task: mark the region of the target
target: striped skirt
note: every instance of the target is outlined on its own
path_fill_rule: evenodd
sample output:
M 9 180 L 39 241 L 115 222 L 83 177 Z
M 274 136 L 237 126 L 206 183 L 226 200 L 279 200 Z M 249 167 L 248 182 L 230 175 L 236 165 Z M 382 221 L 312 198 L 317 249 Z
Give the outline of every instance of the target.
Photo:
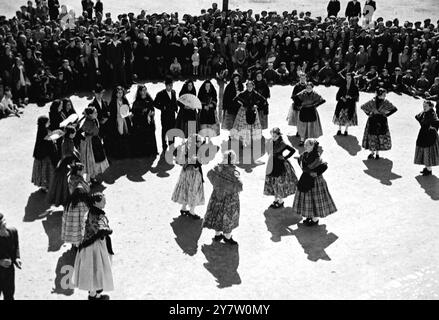
M 301 119 L 297 119 L 297 130 L 301 138 L 318 138 L 323 135 L 323 133 L 319 115 L 317 111 L 316 110 L 316 115 L 317 117 L 316 121 L 310 122 L 303 122 L 299 120 Z
M 112 291 L 114 288 L 111 261 L 111 257 L 108 252 L 105 239 L 104 240 L 98 239 L 91 245 L 81 249 L 77 254 L 74 262 L 73 283 L 75 287 L 81 290 L 92 291 L 102 290 L 107 291 Z
M 82 242 L 85 232 L 85 226 L 88 216 L 89 208 L 85 203 L 81 202 L 74 207 L 70 205 L 64 210 L 62 218 L 61 237 L 62 240 L 67 243 L 70 243 L 77 246 Z
M 97 163 L 95 160 L 92 146 L 92 142 L 91 137 L 87 137 L 86 139 L 81 141 L 80 148 L 80 158 L 85 167 L 85 171 L 90 177 L 92 179 L 96 178 L 99 174 L 103 174 L 109 166 L 108 160 L 106 158 L 104 161 Z
M 256 119 L 254 124 L 248 124 L 246 117 L 246 108 L 241 107 L 237 115 L 231 131 L 231 135 L 234 139 L 241 140 L 244 145 L 249 145 L 252 139 L 254 140 L 258 140 L 262 139 L 262 131 L 261 124 L 259 119 L 259 115 L 260 114 L 256 113 Z
M 54 168 L 51 161 L 49 157 L 45 157 L 43 160 L 34 159 L 32 174 L 31 182 L 38 187 L 45 188 L 49 188 L 51 182 L 54 174 Z
M 178 181 L 173 192 L 171 200 L 174 202 L 184 205 L 186 204 L 193 207 L 197 206 L 204 205 L 205 201 L 204 192 L 204 188 L 202 175 L 198 169 L 192 166 L 190 166 L 181 171 Z
M 327 184 L 323 176 L 316 176 L 314 183 L 314 187 L 309 191 L 305 193 L 298 191 L 296 192 L 294 201 L 293 206 L 293 213 L 300 215 L 306 218 L 323 218 L 337 211 L 337 209 L 328 189 Z
M 439 165 L 439 139 L 436 139 L 436 142 L 432 146 L 423 148 L 418 146 L 416 146 L 414 161 L 415 164 L 419 165 L 423 165 L 428 167 L 437 166 Z
M 278 196 L 284 198 L 288 197 L 296 192 L 296 188 L 298 181 L 298 179 L 290 162 L 288 161 L 284 161 L 285 171 L 281 176 L 277 177 L 273 177 L 266 175 L 264 187 L 264 195 L 271 196 Z

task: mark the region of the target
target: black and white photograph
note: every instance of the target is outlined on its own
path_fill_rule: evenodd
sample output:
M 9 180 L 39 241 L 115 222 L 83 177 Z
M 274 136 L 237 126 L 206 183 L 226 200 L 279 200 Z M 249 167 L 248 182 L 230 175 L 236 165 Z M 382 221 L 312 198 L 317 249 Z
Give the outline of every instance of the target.
M 0 300 L 105 300 L 180 301 L 156 319 L 183 316 L 205 319 L 217 314 L 256 316 L 269 316 L 274 310 L 268 300 L 439 300 L 439 8 L 437 0 L 169 0 L 0 0 Z M 198 301 L 201 308 L 191 307 L 190 301 Z M 229 300 L 230 311 L 219 304 Z M 203 301 L 218 301 L 214 304 L 202 306 Z

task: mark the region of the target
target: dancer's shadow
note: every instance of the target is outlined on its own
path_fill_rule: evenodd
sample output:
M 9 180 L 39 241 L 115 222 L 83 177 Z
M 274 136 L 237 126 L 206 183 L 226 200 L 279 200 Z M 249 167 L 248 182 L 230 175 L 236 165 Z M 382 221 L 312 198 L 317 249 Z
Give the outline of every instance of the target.
M 439 200 L 439 179 L 435 176 L 424 176 L 420 175 L 416 177 L 416 179 L 420 185 L 425 191 L 425 193 L 429 195 L 430 196 L 432 200 L 437 201 Z
M 48 203 L 46 199 L 47 194 L 40 191 L 36 191 L 31 194 L 28 199 L 25 209 L 25 215 L 22 222 L 32 222 L 44 218 L 47 210 L 51 207 Z
M 287 136 L 288 140 L 290 141 L 291 145 L 301 153 L 304 149 L 304 147 L 303 146 L 299 146 L 300 142 L 300 137 L 294 136 Z
M 357 138 L 357 137 L 349 135 L 347 136 L 342 136 L 334 135 L 334 138 L 338 145 L 344 149 L 352 156 L 356 156 L 362 149 Z
M 303 224 L 297 224 L 298 228 L 292 232 L 304 250 L 304 252 L 308 255 L 308 259 L 315 262 L 319 260 L 331 260 L 325 251 L 325 249 L 335 242 L 338 238 L 335 234 L 327 232 L 326 225 L 318 225 L 310 227 L 306 226 Z
M 264 213 L 265 218 L 266 218 L 265 222 L 267 226 L 267 230 L 272 234 L 271 240 L 274 242 L 280 242 L 283 236 L 288 236 L 293 235 L 291 226 L 297 224 L 301 221 L 301 217 L 292 213 L 292 208 L 290 207 L 280 209 L 274 209 L 268 208 Z
M 162 178 L 164 177 L 168 177 L 170 176 L 168 172 L 174 168 L 174 164 L 173 163 L 169 163 L 166 159 L 166 151 L 162 151 L 160 155 L 159 161 L 155 167 L 151 168 L 151 172 Z
M 62 215 L 64 211 L 55 211 L 47 216 L 46 220 L 42 221 L 43 227 L 48 237 L 48 252 L 54 252 L 58 251 L 61 247 L 63 243 L 61 239 Z
M 206 258 L 207 263 L 204 263 L 204 267 L 215 277 L 218 284 L 217 288 L 225 288 L 241 284 L 241 279 L 237 271 L 239 264 L 239 249 L 238 245 L 232 246 L 213 242 L 211 245 L 203 245 L 201 249 Z
M 54 287 L 51 293 L 62 294 L 67 296 L 71 296 L 74 292 L 74 289 L 72 289 L 73 269 L 76 253 L 71 249 L 63 253 L 63 254 L 59 259 L 55 271 L 56 275 L 54 283 Z
M 171 224 L 173 231 L 176 236 L 175 240 L 182 250 L 186 254 L 193 256 L 197 253 L 198 247 L 198 242 L 202 232 L 202 220 L 194 220 L 189 217 L 179 216 L 178 218 L 174 218 L 174 220 Z
M 370 176 L 378 180 L 385 185 L 392 185 L 392 181 L 401 178 L 401 176 L 392 172 L 393 164 L 392 160 L 382 158 L 378 160 L 372 159 L 363 161 L 367 168 L 368 169 L 363 171 Z
M 146 181 L 142 178 L 147 172 L 151 170 L 152 165 L 155 159 L 153 156 L 149 158 L 140 158 L 128 159 L 113 161 L 111 165 L 105 172 L 103 176 L 105 183 L 109 184 L 113 184 L 121 177 L 126 175 L 128 180 L 135 182 L 141 182 Z

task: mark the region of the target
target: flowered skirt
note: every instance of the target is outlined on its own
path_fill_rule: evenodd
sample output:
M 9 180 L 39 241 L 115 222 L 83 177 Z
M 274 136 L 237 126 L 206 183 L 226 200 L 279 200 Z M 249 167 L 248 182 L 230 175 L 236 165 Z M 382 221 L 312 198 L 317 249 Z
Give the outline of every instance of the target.
M 38 187 L 47 188 L 49 188 L 50 184 L 51 181 L 54 174 L 54 168 L 51 161 L 49 157 L 45 157 L 43 160 L 34 159 L 32 175 L 31 182 Z
M 316 112 L 316 117 L 317 117 L 316 121 L 310 122 L 302 122 L 298 117 L 297 122 L 297 130 L 301 138 L 318 138 L 323 135 L 323 133 L 319 115 L 317 111 Z
M 314 187 L 309 191 L 304 193 L 304 192 L 297 191 L 295 195 L 293 206 L 293 212 L 306 218 L 323 218 L 337 211 L 337 209 L 328 189 L 327 184 L 323 176 L 317 176 L 314 181 Z
M 427 166 L 427 167 L 438 166 L 439 164 L 439 139 L 436 139 L 436 142 L 432 146 L 423 148 L 418 146 L 416 146 L 414 161 L 415 164 Z
M 288 125 L 291 126 L 297 126 L 297 123 L 299 119 L 299 111 L 294 109 L 294 105 L 293 103 L 290 107 L 289 112 L 287 117 Z
M 248 124 L 246 117 L 246 108 L 241 107 L 237 115 L 230 134 L 234 138 L 242 141 L 246 145 L 250 144 L 252 139 L 255 140 L 260 140 L 262 137 L 262 129 L 258 113 L 256 113 L 256 118 L 254 124 Z
M 258 113 L 259 113 L 259 117 L 261 125 L 261 128 L 264 130 L 268 128 L 268 114 L 266 114 L 261 110 L 259 110 Z
M 94 156 L 91 137 L 87 137 L 86 139 L 81 141 L 80 148 L 80 157 L 81 161 L 84 165 L 85 171 L 89 176 L 92 179 L 96 178 L 99 174 L 103 174 L 109 166 L 107 158 L 103 161 L 97 163 Z
M 339 114 L 338 117 L 335 114 L 333 118 L 333 123 L 340 126 L 357 126 L 358 124 L 358 119 L 356 111 L 355 110 L 352 116 L 353 117 L 349 117 L 349 114 L 347 109 L 342 109 Z
M 61 234 L 61 238 L 64 242 L 73 244 L 77 246 L 82 242 L 85 232 L 85 226 L 88 215 L 89 209 L 87 205 L 83 202 L 79 202 L 74 208 L 71 204 L 64 210 L 62 220 Z
M 74 264 L 73 283 L 75 287 L 81 290 L 92 291 L 102 290 L 107 291 L 111 291 L 114 289 L 112 272 L 112 260 L 111 256 L 108 252 L 105 239 L 103 240 L 99 239 L 89 246 L 81 249 L 76 256 Z
M 285 171 L 283 174 L 278 177 L 272 177 L 266 174 L 264 189 L 264 195 L 271 196 L 278 196 L 284 198 L 288 197 L 296 192 L 296 188 L 298 181 L 298 179 L 295 173 L 294 169 L 289 161 L 284 161 Z
M 239 193 L 219 194 L 217 190 L 214 190 L 210 198 L 207 209 L 206 214 L 204 218 L 203 224 L 203 228 L 213 229 L 213 230 L 225 233 L 231 233 L 233 229 L 237 228 L 239 226 L 240 208 Z
M 204 205 L 205 201 L 204 192 L 204 188 L 202 175 L 198 169 L 192 166 L 190 166 L 181 171 L 179 178 L 174 190 L 171 200 L 182 205 L 186 204 L 193 207 L 197 206 Z
M 392 146 L 391 139 L 390 131 L 388 129 L 385 135 L 380 135 L 370 134 L 369 131 L 370 124 L 368 119 L 365 129 L 362 143 L 362 147 L 367 150 L 378 151 L 383 151 L 390 150 Z
M 225 111 L 223 115 L 222 129 L 227 130 L 231 130 L 233 127 L 234 121 L 235 123 L 236 116 L 235 114 L 231 114 L 226 111 Z
M 67 166 L 63 165 L 55 170 L 52 178 L 47 196 L 47 202 L 52 205 L 58 206 L 62 205 L 66 205 L 70 194 L 68 186 L 68 170 Z

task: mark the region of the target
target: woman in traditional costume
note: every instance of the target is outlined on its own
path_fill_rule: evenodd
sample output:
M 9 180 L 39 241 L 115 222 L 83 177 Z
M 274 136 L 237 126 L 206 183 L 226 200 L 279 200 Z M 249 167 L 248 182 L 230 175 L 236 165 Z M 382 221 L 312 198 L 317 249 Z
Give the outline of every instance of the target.
M 270 91 L 269 87 L 267 83 L 263 77 L 262 71 L 257 71 L 254 83 L 255 83 L 255 90 L 264 97 L 267 101 L 263 108 L 258 109 L 259 116 L 261 124 L 261 126 L 263 130 L 268 128 L 268 119 L 269 109 L 268 100 L 270 97 Z
M 197 134 L 193 134 L 188 138 L 186 142 L 179 150 L 177 148 L 177 163 L 182 164 L 182 169 L 173 193 L 171 200 L 182 205 L 180 212 L 182 216 L 188 216 L 196 220 L 201 218 L 195 214 L 195 207 L 205 204 L 204 189 L 204 183 L 201 159 L 198 158 L 198 154 L 199 148 L 203 145 L 204 141 L 203 137 Z M 186 209 L 189 205 L 189 210 Z
M 112 270 L 112 255 L 114 255 L 112 248 L 110 236 L 112 233 L 106 213 L 103 210 L 106 204 L 105 196 L 101 193 L 96 193 L 91 196 L 90 203 L 91 205 L 85 227 L 85 233 L 74 262 L 73 285 L 78 289 L 88 291 L 88 300 L 109 300 L 109 295 L 102 295 L 102 291 L 110 291 L 114 290 Z
M 299 117 L 297 123 L 298 132 L 301 140 L 299 145 L 303 147 L 305 139 L 310 138 L 317 138 L 323 135 L 323 133 L 319 115 L 317 109 L 317 107 L 327 102 L 317 93 L 313 90 L 314 86 L 313 82 L 308 82 L 305 90 L 297 95 L 297 100 L 300 105 Z
M 37 123 L 38 126 L 36 140 L 33 153 L 34 160 L 31 180 L 33 184 L 40 188 L 40 191 L 47 192 L 54 173 L 54 165 L 56 165 L 58 158 L 55 144 L 52 140 L 48 139 L 50 122 L 48 116 L 39 116 Z
M 241 75 L 236 72 L 232 74 L 232 79 L 227 85 L 224 92 L 223 105 L 223 119 L 222 128 L 226 130 L 232 130 L 239 108 L 239 104 L 234 100 L 236 96 L 240 93 L 244 91 L 244 87 L 241 80 Z
M 105 172 L 109 165 L 102 143 L 101 139 L 99 136 L 99 123 L 97 119 L 97 110 L 93 107 L 87 107 L 84 111 L 85 119 L 80 129 L 81 133 L 84 137 L 81 141 L 80 148 L 81 161 L 85 167 L 85 171 L 92 182 L 93 183 L 97 182 L 97 177 Z
M 60 205 L 64 206 L 67 204 L 70 194 L 68 186 L 68 180 L 69 166 L 72 166 L 76 162 L 80 162 L 80 155 L 74 144 L 74 139 L 76 135 L 76 130 L 74 126 L 67 126 L 66 128 L 61 147 L 61 159 L 58 163 L 51 181 L 47 197 L 47 202 L 51 205 L 60 206 Z
M 293 213 L 303 216 L 305 219 L 304 224 L 308 226 L 312 226 L 319 223 L 319 218 L 323 218 L 337 211 L 335 204 L 330 194 L 325 180 L 322 175 L 328 168 L 327 163 L 320 158 L 323 151 L 316 139 L 307 139 L 304 144 L 305 152 L 300 156 L 298 160 L 303 172 L 298 183 L 293 206 Z
M 366 114 L 368 118 L 365 129 L 362 144 L 363 148 L 371 151 L 371 153 L 368 157 L 369 160 L 374 158 L 379 159 L 379 151 L 390 150 L 392 146 L 390 133 L 387 118 L 397 111 L 397 108 L 390 102 L 386 98 L 387 91 L 381 87 L 376 93 L 376 97 L 363 105 L 361 108 Z
M 123 87 L 117 86 L 114 90 L 112 96 L 109 106 L 110 115 L 109 122 L 109 132 L 110 136 L 108 140 L 111 141 L 110 155 L 116 158 L 127 158 L 130 154 L 129 141 L 129 137 L 131 125 L 130 117 L 122 114 L 121 109 L 124 109 L 127 105 L 129 109 L 129 103 L 125 95 L 125 91 Z
M 287 117 L 288 125 L 290 126 L 297 127 L 297 123 L 299 118 L 300 102 L 300 101 L 297 97 L 298 94 L 305 90 L 307 85 L 306 78 L 306 74 L 301 72 L 299 75 L 300 79 L 299 81 L 295 86 L 293 90 L 291 98 L 293 102 L 289 110 L 288 116 Z M 299 136 L 299 132 L 297 128 L 297 131 L 296 136 Z
M 62 114 L 62 119 L 64 120 L 68 118 L 70 116 L 74 114 L 77 114 L 74 108 L 71 100 L 67 98 L 66 98 L 62 100 L 62 104 L 63 106 L 61 114 Z
M 220 128 L 218 116 L 216 108 L 218 99 L 216 90 L 213 85 L 209 80 L 206 80 L 200 88 L 198 93 L 198 97 L 202 105 L 202 109 L 199 113 L 200 134 L 204 137 L 212 137 L 220 135 Z
M 243 186 L 239 173 L 236 169 L 235 163 L 236 159 L 236 154 L 231 150 L 224 153 L 224 159 L 223 163 L 216 166 L 208 172 L 207 176 L 213 186 L 213 191 L 209 201 L 203 224 L 203 228 L 214 229 L 215 233 L 214 241 L 218 242 L 222 240 L 227 244 L 234 245 L 238 244 L 232 237 L 232 231 L 239 226 L 240 206 L 239 193 L 243 190 Z
M 199 129 L 198 116 L 197 110 L 178 102 L 179 106 L 180 106 L 179 111 L 177 115 L 176 122 L 176 127 L 184 132 L 185 138 L 189 138 L 189 121 L 196 125 L 195 126 L 192 133 L 197 133 Z M 187 80 L 184 84 L 179 94 L 179 97 L 186 94 L 190 94 L 196 97 L 196 89 L 193 80 Z
M 270 131 L 272 138 L 267 141 L 266 145 L 266 149 L 269 155 L 267 165 L 264 189 L 264 195 L 276 197 L 273 203 L 270 207 L 276 209 L 281 208 L 285 205 L 283 199 L 295 193 L 298 180 L 294 170 L 291 164 L 288 160 L 295 152 L 296 150 L 284 142 L 280 128 L 274 128 Z M 286 156 L 282 156 L 285 150 L 290 151 Z
M 429 101 L 424 101 L 423 107 L 424 111 L 420 113 L 415 117 L 421 126 L 417 137 L 415 155 L 414 163 L 418 165 L 423 165 L 424 169 L 421 171 L 421 175 L 428 176 L 432 174 L 432 166 L 439 166 L 439 139 L 438 135 L 439 121 L 438 117 L 435 111 L 433 102 Z
M 344 136 L 348 136 L 348 128 L 351 126 L 358 126 L 358 121 L 356 109 L 356 104 L 359 99 L 359 92 L 358 88 L 354 82 L 353 78 L 351 73 L 347 73 L 346 77 L 344 82 L 339 89 L 336 96 L 337 103 L 333 119 L 333 123 L 339 126 L 339 131 L 338 129 L 337 135 L 341 135 L 342 126 L 345 126 Z
M 61 232 L 61 238 L 64 242 L 72 244 L 73 247 L 77 248 L 80 244 L 82 242 L 85 231 L 85 225 L 89 210 L 89 197 L 90 187 L 86 180 L 83 173 L 84 165 L 80 163 L 76 163 L 71 168 L 69 179 L 68 181 L 69 185 L 69 191 L 71 195 L 63 213 Z
M 248 81 L 246 85 L 246 90 L 238 94 L 234 100 L 239 103 L 240 107 L 231 132 L 231 137 L 242 141 L 245 147 L 254 141 L 262 139 L 262 129 L 259 117 L 258 110 L 266 108 L 267 101 L 263 96 L 254 90 L 254 81 Z
M 136 96 L 132 110 L 133 115 L 132 120 L 131 143 L 132 155 L 140 157 L 146 156 L 149 157 L 156 157 L 158 153 L 155 131 L 156 127 L 155 127 L 153 98 L 149 94 L 145 85 L 138 85 Z

